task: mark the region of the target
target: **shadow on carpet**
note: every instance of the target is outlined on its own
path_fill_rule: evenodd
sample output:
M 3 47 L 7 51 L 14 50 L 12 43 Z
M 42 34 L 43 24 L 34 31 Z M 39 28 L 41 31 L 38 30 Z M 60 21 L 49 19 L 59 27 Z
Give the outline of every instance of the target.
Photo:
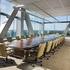
M 33 66 L 32 68 L 31 64 L 25 63 L 23 63 L 19 65 L 16 67 L 22 70 L 32 70 Z

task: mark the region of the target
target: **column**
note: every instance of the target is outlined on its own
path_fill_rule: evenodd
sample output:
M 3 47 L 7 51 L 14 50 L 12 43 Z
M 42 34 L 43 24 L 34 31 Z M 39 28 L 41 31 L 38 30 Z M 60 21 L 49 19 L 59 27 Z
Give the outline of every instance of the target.
M 41 34 L 44 34 L 44 20 L 43 18 L 43 24 L 42 22 L 41 27 L 42 31 L 41 29 Z
M 21 20 L 17 20 L 17 21 L 16 34 L 18 36 L 22 36 L 23 35 L 24 27 L 24 23 L 25 15 L 25 11 L 22 7 L 20 13 L 21 11 Z
M 23 36 L 24 29 L 24 25 L 25 15 L 25 9 L 23 8 L 21 8 L 21 36 Z
M 26 23 L 28 30 L 29 34 L 34 34 L 32 26 L 29 15 L 26 11 L 25 13 L 25 17 Z

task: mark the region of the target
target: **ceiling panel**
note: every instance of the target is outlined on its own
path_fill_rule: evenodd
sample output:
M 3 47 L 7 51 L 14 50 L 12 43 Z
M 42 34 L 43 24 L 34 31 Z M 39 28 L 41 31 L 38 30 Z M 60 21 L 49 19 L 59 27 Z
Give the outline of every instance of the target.
M 34 2 L 34 3 L 39 6 L 44 8 L 45 9 L 49 9 L 49 6 L 47 4 L 47 0 L 40 0 L 42 1 Z
M 35 2 L 33 3 L 35 7 L 36 4 L 36 8 L 40 9 L 43 9 L 39 11 L 43 11 L 48 12 L 53 14 L 53 9 L 51 8 L 47 5 L 47 1 L 45 0 L 41 0 L 43 1 Z M 39 7 L 40 8 L 38 8 L 38 7 Z M 46 15 L 46 14 L 45 13 L 45 15 Z
M 70 7 L 70 0 L 62 0 L 62 2 L 65 8 L 66 7 Z
M 14 2 L 17 2 L 18 4 L 24 4 L 25 5 L 25 8 L 29 9 L 29 10 L 34 11 L 42 15 L 47 16 L 42 10 L 44 10 L 45 12 L 48 12 L 50 14 L 54 16 L 61 16 L 61 15 L 65 15 L 66 16 L 66 15 L 70 15 L 70 0 L 10 0 Z M 33 3 L 35 4 L 41 8 L 40 10 L 38 7 L 35 6 L 35 5 L 33 5 Z M 43 9 L 41 10 L 41 9 Z
M 33 11 L 34 11 L 42 15 L 43 16 L 49 16 L 47 15 L 39 9 L 32 4 L 31 4 L 27 7 L 25 8 L 32 12 Z M 36 14 L 35 13 L 35 15 L 36 15 Z
M 17 2 L 17 3 L 26 5 L 33 2 L 39 1 L 41 0 L 8 0 L 12 2 Z
M 59 0 L 54 0 L 50 1 L 52 0 L 47 0 L 47 4 L 50 5 L 48 6 L 54 9 L 57 8 L 61 8 L 61 4 L 60 4 Z

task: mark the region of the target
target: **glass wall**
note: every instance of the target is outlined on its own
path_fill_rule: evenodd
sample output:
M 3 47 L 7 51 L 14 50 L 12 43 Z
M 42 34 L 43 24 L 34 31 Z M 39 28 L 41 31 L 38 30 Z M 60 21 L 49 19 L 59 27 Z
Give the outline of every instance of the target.
M 60 16 L 54 17 L 59 20 L 60 23 L 57 23 L 57 21 L 58 20 L 53 19 L 55 18 L 49 17 L 43 18 L 39 16 L 37 16 L 33 14 L 32 15 L 32 11 L 31 13 L 30 12 L 27 12 L 31 14 L 28 15 L 30 16 L 31 23 L 34 31 L 34 33 L 41 34 L 42 28 L 43 30 L 42 25 L 45 21 L 46 23 L 44 25 L 44 33 L 47 33 L 45 34 L 50 33 L 62 32 L 61 33 L 65 30 L 65 29 L 68 24 L 69 23 L 64 22 L 66 23 L 62 23 L 62 21 L 70 21 L 70 16 Z M 6 16 L 6 14 L 10 15 L 12 13 L 14 4 L 10 2 L 7 0 L 0 0 L 1 1 L 0 4 L 0 27 L 2 23 L 3 25 L 8 19 Z M 20 24 L 21 21 L 16 18 L 15 18 L 8 31 L 7 37 L 8 36 L 16 37 L 14 36 L 16 36 L 17 28 L 18 28 L 20 27 L 16 24 Z M 25 20 L 24 22 L 24 33 L 28 33 L 28 31 L 27 26 Z M 21 16 L 21 12 L 19 11 L 17 15 L 20 19 Z M 2 11 L 4 14 L 1 14 Z M 54 23 L 51 23 L 49 22 L 53 22 Z M 55 24 L 54 21 L 55 22 L 56 22 Z M 36 13 L 35 12 L 35 14 L 36 14 Z M 44 17 L 44 16 L 43 15 L 43 17 Z M 53 32 L 53 31 L 54 31 L 55 32 Z
M 14 7 L 13 3 L 12 3 L 7 0 L 0 0 L 1 2 L 1 12 L 2 12 L 6 13 L 10 15 L 11 14 L 13 10 L 13 5 Z

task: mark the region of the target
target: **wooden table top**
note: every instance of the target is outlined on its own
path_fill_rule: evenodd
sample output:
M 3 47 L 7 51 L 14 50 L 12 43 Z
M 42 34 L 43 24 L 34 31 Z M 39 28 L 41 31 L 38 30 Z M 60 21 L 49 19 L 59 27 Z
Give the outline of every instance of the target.
M 15 48 L 22 48 L 26 49 L 31 48 L 37 46 L 41 43 L 44 42 L 48 42 L 50 40 L 57 39 L 55 38 L 60 37 L 58 36 L 53 34 L 51 35 L 47 35 L 43 37 L 39 36 L 41 37 L 35 37 L 31 39 L 27 39 L 17 40 L 12 41 L 8 46 L 8 47 Z

